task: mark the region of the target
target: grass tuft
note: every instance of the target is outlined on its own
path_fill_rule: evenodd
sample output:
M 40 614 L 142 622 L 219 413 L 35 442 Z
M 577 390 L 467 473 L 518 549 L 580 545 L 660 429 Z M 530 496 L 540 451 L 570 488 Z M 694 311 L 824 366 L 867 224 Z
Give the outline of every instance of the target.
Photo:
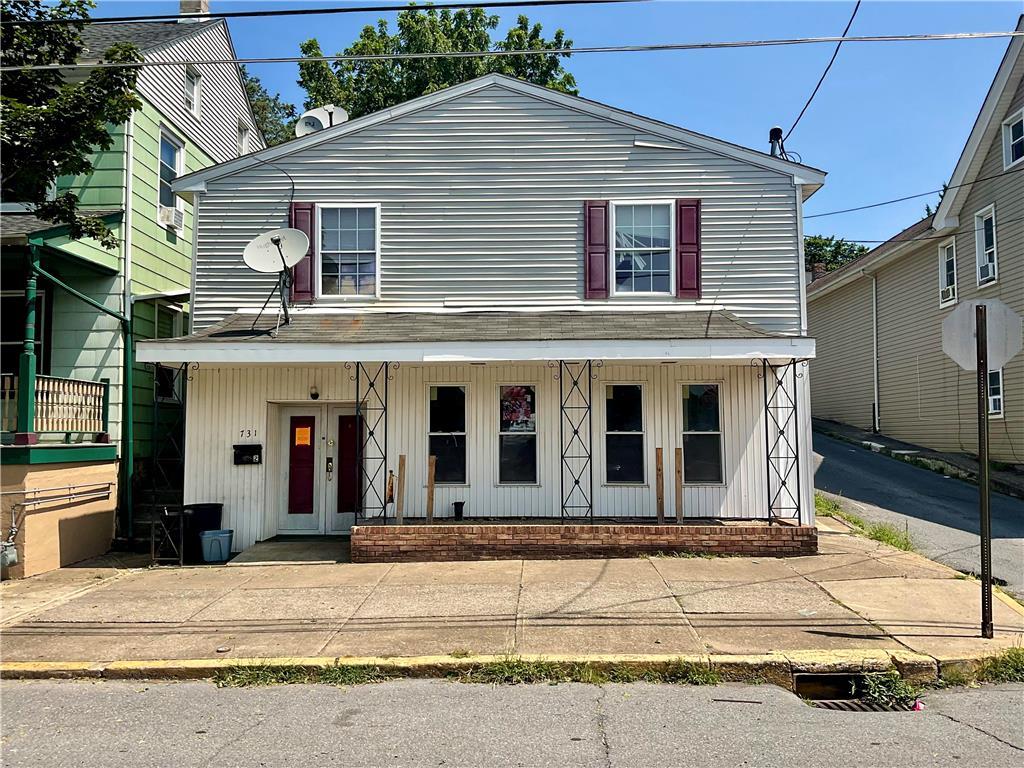
M 858 696 L 863 701 L 882 706 L 891 707 L 912 705 L 919 695 L 919 689 L 902 678 L 899 672 L 895 669 L 891 669 L 883 673 L 875 673 L 864 675 L 851 693 Z
M 483 664 L 452 672 L 452 678 L 461 682 L 516 685 L 527 683 L 547 683 L 552 684 L 573 682 L 598 685 L 608 683 L 625 683 L 642 682 L 691 685 L 713 685 L 721 682 L 720 674 L 705 665 L 689 662 L 679 659 L 666 666 L 618 665 L 598 665 L 582 662 L 525 661 L 517 658 L 509 658 L 501 661 Z
M 213 679 L 217 687 L 248 687 L 291 684 L 311 684 L 315 683 L 342 686 L 347 686 L 382 682 L 397 677 L 397 672 L 374 666 L 342 666 L 318 668 L 312 668 L 301 666 L 283 666 L 256 665 L 232 667 L 219 671 Z
M 978 678 L 986 682 L 1024 682 L 1024 647 L 1014 647 L 1006 650 L 1000 654 L 984 662 L 979 670 Z
M 897 549 L 905 551 L 914 551 L 914 545 L 908 532 L 888 523 L 870 523 L 864 530 L 864 534 L 867 538 L 887 544 Z
M 904 551 L 914 551 L 914 544 L 908 532 L 890 523 L 870 523 L 858 516 L 845 510 L 835 501 L 816 491 L 815 496 L 815 509 L 817 515 L 842 520 L 854 528 L 856 533 L 870 539 L 884 543 Z

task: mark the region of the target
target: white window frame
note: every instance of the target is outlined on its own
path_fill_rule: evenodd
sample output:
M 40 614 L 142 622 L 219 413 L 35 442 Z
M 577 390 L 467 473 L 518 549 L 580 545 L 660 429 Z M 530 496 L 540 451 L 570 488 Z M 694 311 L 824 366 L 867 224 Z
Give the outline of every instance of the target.
M 160 126 L 157 158 L 157 210 L 168 208 L 160 201 L 160 188 L 163 181 L 159 170 L 163 164 L 162 151 L 162 144 L 165 139 L 177 148 L 175 178 L 179 178 L 185 174 L 185 142 L 164 126 Z M 180 196 L 173 195 L 174 199 L 174 210 L 180 210 L 184 214 L 184 201 Z M 182 230 L 184 229 L 184 215 L 182 218 L 183 223 Z M 169 226 L 166 228 L 174 228 Z
M 650 297 L 661 298 L 670 297 L 675 299 L 676 273 L 676 263 L 677 259 L 676 248 L 676 207 L 674 199 L 627 199 L 609 200 L 609 231 L 607 237 L 609 245 L 609 295 L 636 298 Z M 667 205 L 669 210 L 669 290 L 665 292 L 655 291 L 648 292 L 620 291 L 616 290 L 616 248 L 615 244 L 616 216 L 617 207 L 630 205 Z
M 1005 391 L 1003 369 L 989 370 L 988 393 L 988 414 L 990 418 L 997 419 L 1003 418 L 1005 413 Z M 995 375 L 998 379 L 998 394 L 992 395 L 992 377 Z
M 344 303 L 374 301 L 381 299 L 381 204 L 372 202 L 359 203 L 351 202 L 331 202 L 321 203 L 317 202 L 316 206 L 315 241 L 314 245 L 315 257 L 315 293 L 318 300 L 325 302 L 333 302 Z M 358 294 L 349 296 L 327 295 L 322 294 L 322 211 L 326 209 L 362 209 L 371 207 L 375 212 L 375 292 L 371 294 Z
M 534 430 L 530 432 L 501 432 L 501 397 L 502 389 L 506 387 L 532 387 L 534 394 L 534 402 L 535 414 L 539 412 L 540 387 L 536 382 L 526 381 L 520 381 L 514 383 L 502 382 L 497 385 L 496 390 L 498 410 L 496 414 L 497 430 L 497 439 L 495 449 L 496 462 L 495 485 L 502 487 L 535 487 L 541 485 L 540 478 L 541 471 L 540 456 L 539 422 L 536 414 L 534 421 Z M 535 455 L 535 478 L 531 481 L 502 482 L 500 474 L 501 438 L 505 435 L 525 435 L 534 437 Z
M 440 482 L 435 480 L 435 486 L 454 488 L 470 486 L 471 455 L 468 437 L 469 433 L 471 409 L 470 386 L 468 382 L 439 382 L 426 382 L 425 395 L 425 417 L 426 421 L 425 456 L 426 462 L 429 463 L 430 451 L 430 437 L 437 436 L 462 435 L 465 445 L 465 482 Z M 464 432 L 432 432 L 430 422 L 430 395 L 433 387 L 461 387 L 464 391 Z M 425 466 L 425 480 L 429 464 Z
M 991 204 L 974 214 L 975 254 L 975 274 L 978 287 L 981 288 L 998 283 L 999 270 L 998 265 L 998 247 L 997 224 L 995 205 Z M 983 262 L 982 258 L 986 253 L 984 249 L 984 222 L 990 215 L 992 219 L 992 230 L 993 234 L 992 257 L 993 277 L 982 283 L 980 271 Z M 984 262 L 987 263 L 987 256 Z
M 1002 124 L 1003 156 L 1004 170 L 1012 167 L 1024 162 L 1024 155 L 1016 160 L 1011 160 L 1011 130 L 1013 125 L 1019 122 L 1024 123 L 1024 109 L 1021 109 L 1006 119 Z
M 725 393 L 725 385 L 724 380 L 705 380 L 685 380 L 679 382 L 679 431 L 680 439 L 679 446 L 683 455 L 683 464 L 679 469 L 685 487 L 726 487 L 728 478 L 725 435 L 726 431 L 725 412 L 723 405 L 723 400 Z M 721 482 L 687 482 L 685 476 L 685 449 L 682 438 L 687 434 L 704 435 L 718 434 L 719 439 L 721 466 Z M 719 430 L 715 432 L 686 430 L 683 410 L 689 386 L 715 386 L 718 390 L 718 414 Z
M 950 238 L 940 244 L 938 248 L 939 268 L 939 308 L 955 305 L 958 301 L 958 282 L 956 248 L 955 238 Z M 953 277 L 952 283 L 947 285 L 946 281 L 947 271 L 946 267 L 947 259 L 947 253 L 948 248 L 952 248 Z M 943 299 L 943 294 L 947 288 L 952 288 L 952 298 Z
M 648 483 L 648 445 L 646 427 L 648 426 L 646 384 L 640 381 L 605 381 L 602 400 L 600 405 L 603 432 L 602 445 L 603 485 L 618 488 L 633 488 L 646 487 Z M 642 478 L 638 481 L 614 481 L 608 479 L 608 457 L 607 438 L 609 434 L 618 435 L 640 435 L 642 447 Z M 641 428 L 640 432 L 632 431 L 610 431 L 608 427 L 607 409 L 608 389 L 615 386 L 636 386 L 640 388 L 641 396 Z
M 240 157 L 249 153 L 251 145 L 251 128 L 244 122 L 239 119 L 237 126 L 237 150 Z
M 198 118 L 202 116 L 202 76 L 200 72 L 190 65 L 186 65 L 185 69 L 183 89 L 183 96 L 185 108 L 193 115 Z M 192 101 L 191 106 L 188 101 Z

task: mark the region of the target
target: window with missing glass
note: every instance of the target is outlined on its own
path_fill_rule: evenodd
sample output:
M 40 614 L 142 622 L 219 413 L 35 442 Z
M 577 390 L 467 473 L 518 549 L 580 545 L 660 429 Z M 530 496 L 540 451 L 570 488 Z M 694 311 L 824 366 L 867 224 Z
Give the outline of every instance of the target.
M 617 204 L 612 205 L 614 222 L 614 255 L 615 293 L 670 293 L 672 288 L 672 207 L 669 203 L 633 204 Z
M 439 484 L 465 484 L 467 476 L 466 403 L 466 386 L 429 386 L 429 428 L 428 443 L 429 455 L 436 457 L 435 472 L 435 482 Z
M 375 296 L 377 292 L 378 258 L 379 254 L 377 234 L 378 220 L 378 210 L 376 206 L 343 207 L 320 205 L 320 265 L 321 297 Z
M 499 395 L 499 484 L 535 484 L 537 480 L 536 388 L 532 385 L 500 386 Z
M 607 385 L 605 393 L 605 448 L 606 482 L 613 484 L 641 484 L 645 481 L 644 453 L 643 391 L 641 385 L 631 384 Z
M 720 389 L 718 384 L 690 384 L 683 387 L 683 427 L 682 442 L 683 464 L 683 480 L 685 484 L 719 484 L 723 482 L 722 440 L 720 406 Z

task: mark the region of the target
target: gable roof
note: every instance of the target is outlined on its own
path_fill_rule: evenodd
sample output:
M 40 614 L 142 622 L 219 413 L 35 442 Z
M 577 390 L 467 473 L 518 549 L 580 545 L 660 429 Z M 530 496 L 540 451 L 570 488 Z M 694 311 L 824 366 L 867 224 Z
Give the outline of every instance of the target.
M 802 165 L 675 126 L 576 96 L 570 95 L 500 74 L 489 74 L 320 131 L 315 133 L 180 177 L 174 184 L 174 191 L 187 197 L 204 190 L 207 181 L 232 175 L 246 169 L 321 144 L 422 109 L 446 102 L 488 87 L 497 86 L 566 107 L 599 118 L 619 123 L 653 135 L 699 147 L 720 155 L 730 157 L 792 177 L 805 188 L 805 199 L 824 184 L 825 172 L 809 166 Z
M 158 47 L 169 42 L 189 37 L 224 22 L 219 20 L 180 22 L 176 21 L 158 22 L 133 22 L 91 23 L 86 25 L 80 34 L 85 47 L 82 55 L 91 58 L 98 58 L 110 47 L 115 44 L 125 42 L 133 44 L 144 52 Z
M 957 225 L 955 220 L 971 189 L 970 185 L 978 176 L 988 150 L 1001 131 L 1002 120 L 1008 108 L 1017 85 L 1024 76 L 1024 36 L 1012 37 L 975 122 L 949 183 L 951 191 L 942 198 L 936 212 L 935 221 L 937 231 Z M 1024 14 L 1017 19 L 1016 32 L 1024 31 Z

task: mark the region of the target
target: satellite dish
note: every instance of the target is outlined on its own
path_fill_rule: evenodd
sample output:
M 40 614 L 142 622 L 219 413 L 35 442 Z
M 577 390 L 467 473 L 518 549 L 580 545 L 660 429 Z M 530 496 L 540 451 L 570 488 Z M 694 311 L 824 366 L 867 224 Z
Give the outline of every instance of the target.
M 297 137 L 301 137 L 347 121 L 349 116 L 344 109 L 328 103 L 322 107 L 310 110 L 303 114 L 296 123 L 295 132 Z
M 281 228 L 259 235 L 247 244 L 243 252 L 243 260 L 250 269 L 263 273 L 278 273 L 291 268 L 303 259 L 309 248 L 309 239 L 303 231 L 291 228 Z

